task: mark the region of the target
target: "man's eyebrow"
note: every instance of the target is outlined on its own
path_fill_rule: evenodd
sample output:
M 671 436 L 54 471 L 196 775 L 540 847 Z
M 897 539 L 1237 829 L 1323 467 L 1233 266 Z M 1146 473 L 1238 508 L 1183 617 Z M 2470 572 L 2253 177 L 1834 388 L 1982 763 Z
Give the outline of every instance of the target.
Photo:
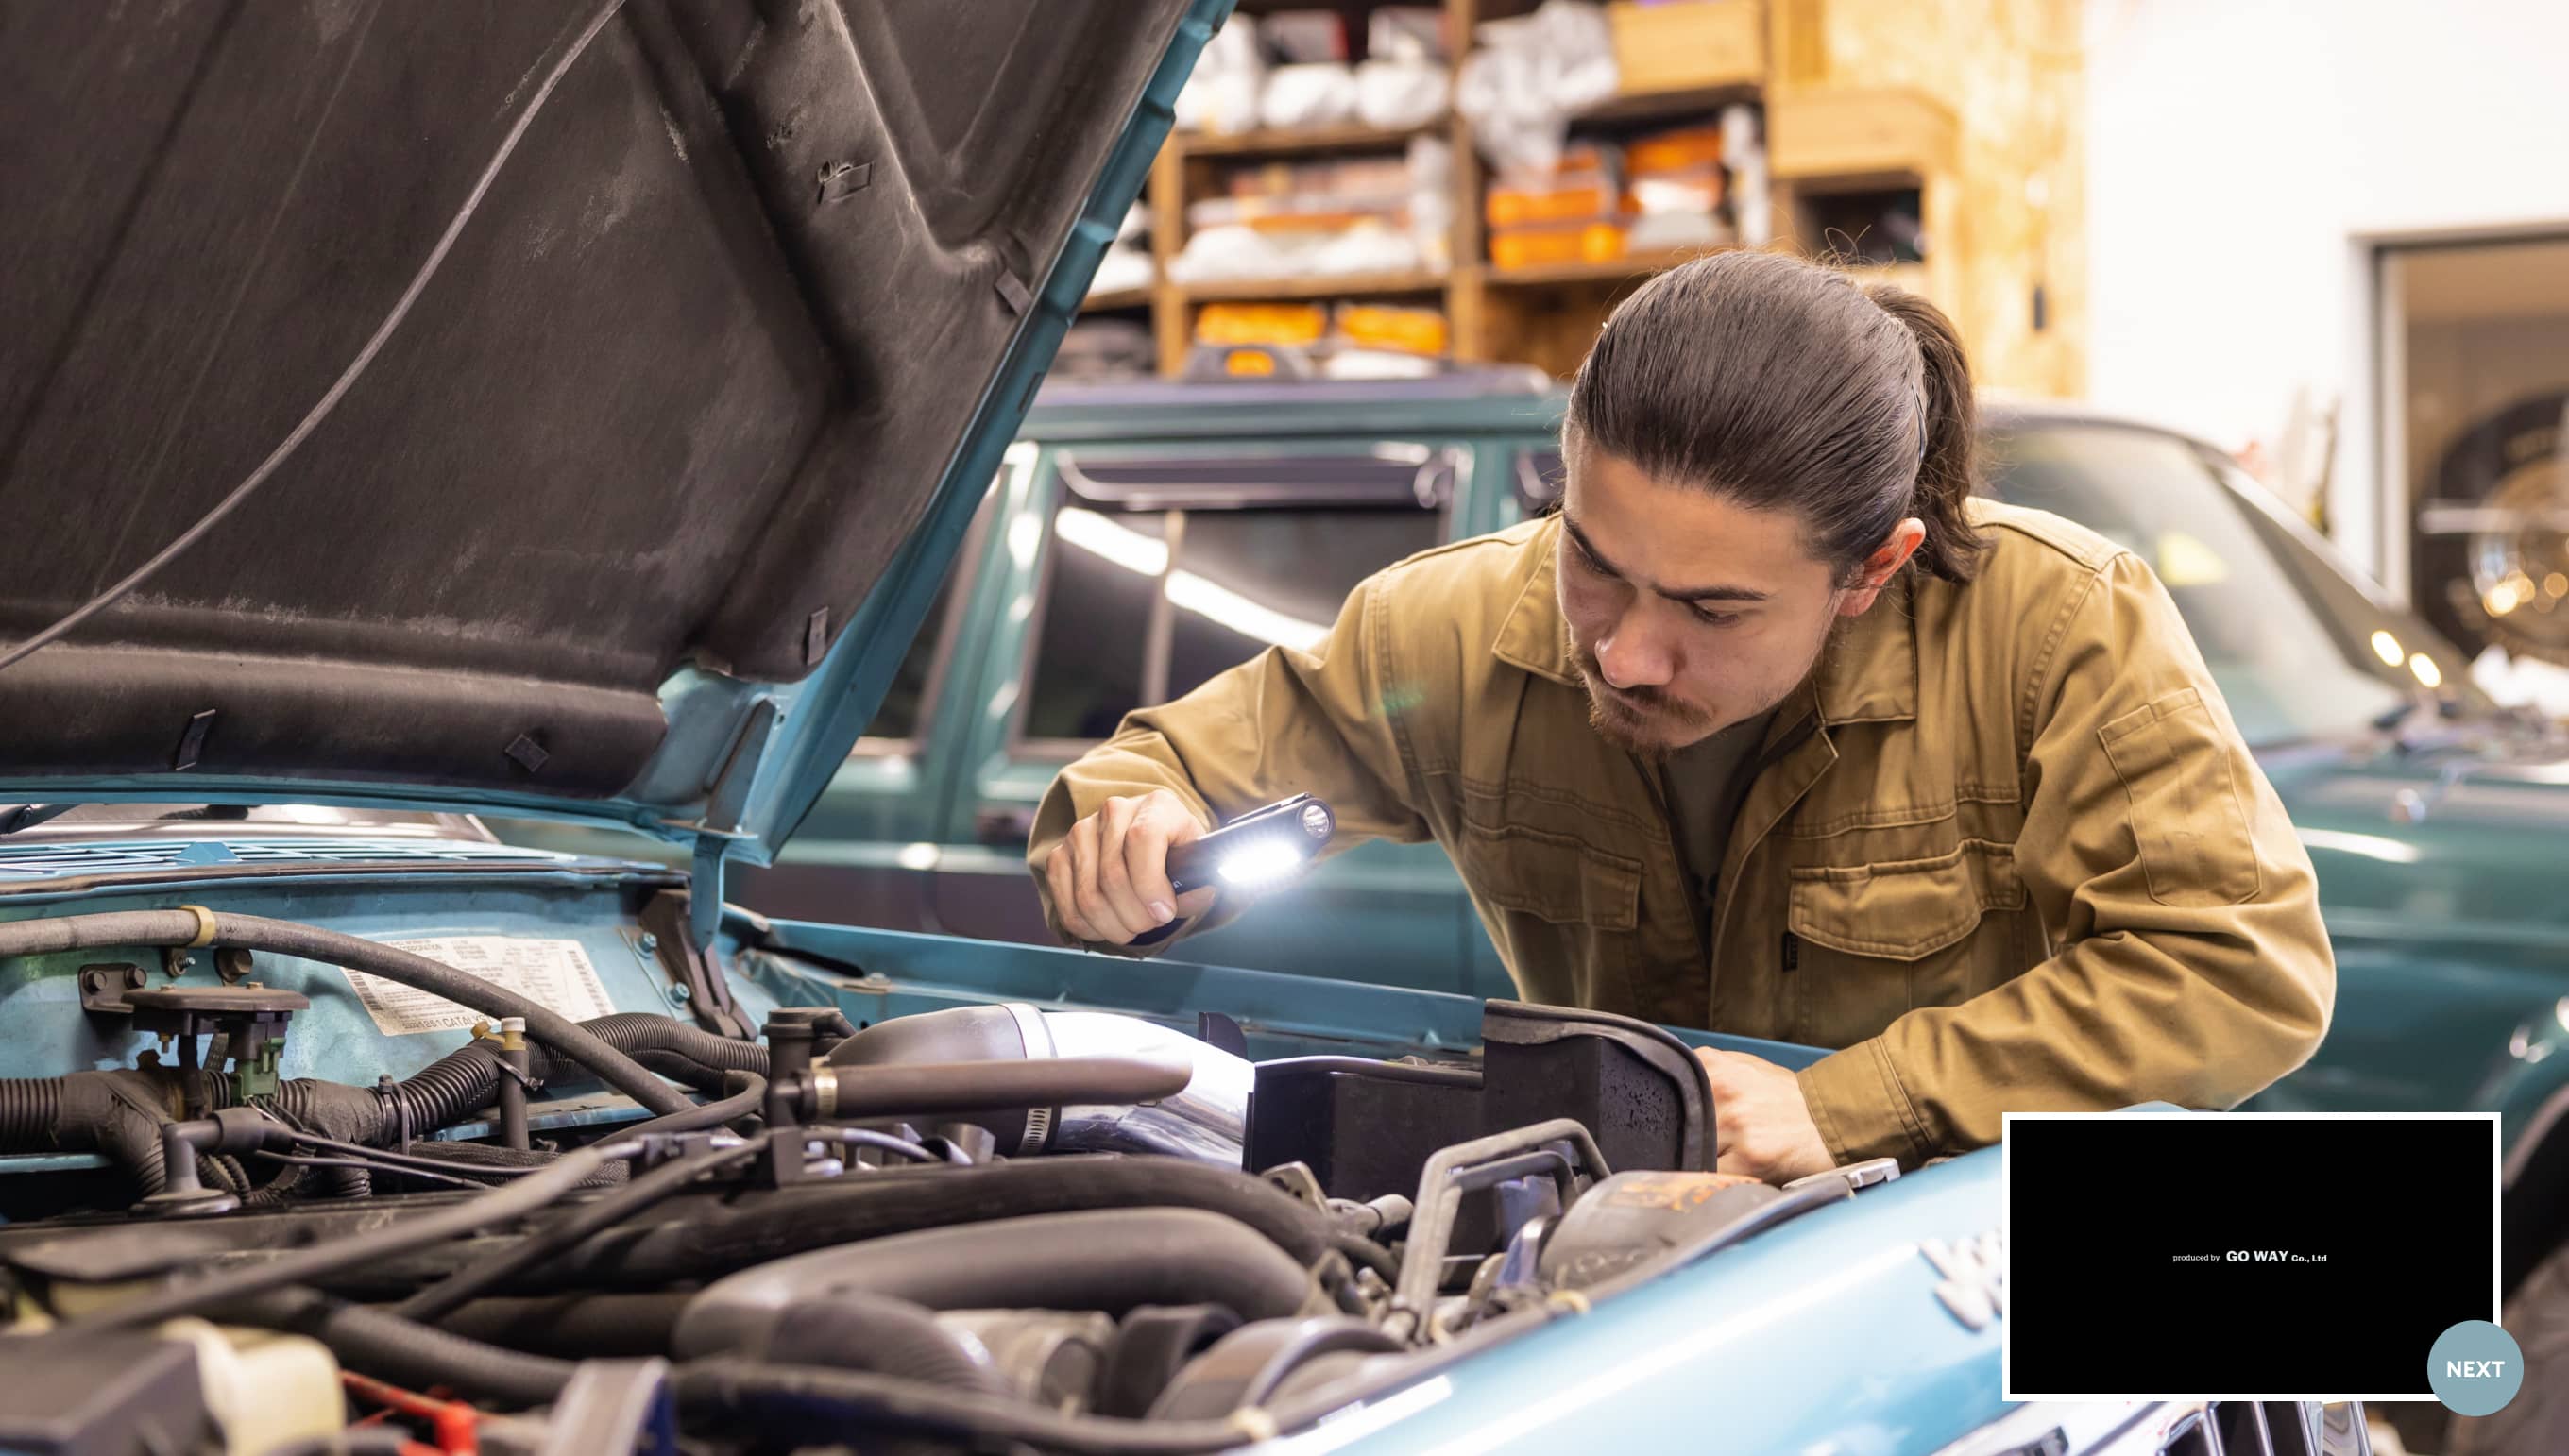
M 1769 592 L 1741 586 L 1723 584 L 1688 588 L 1652 588 L 1656 593 L 1667 599 L 1683 603 L 1714 601 L 1762 602 L 1768 599 Z M 1630 580 L 1628 574 L 1611 563 L 1594 546 L 1578 526 L 1564 515 L 1564 529 L 1578 546 L 1600 568 L 1611 575 Z

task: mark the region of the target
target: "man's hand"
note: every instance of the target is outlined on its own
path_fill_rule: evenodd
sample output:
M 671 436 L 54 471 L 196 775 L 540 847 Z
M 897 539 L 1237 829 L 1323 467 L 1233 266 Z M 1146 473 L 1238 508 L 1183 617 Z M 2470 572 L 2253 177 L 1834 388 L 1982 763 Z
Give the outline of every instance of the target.
M 1837 1166 L 1809 1113 L 1795 1072 L 1753 1055 L 1699 1047 L 1695 1053 L 1707 1070 L 1714 1098 L 1718 1171 L 1748 1175 L 1776 1185 Z
M 1209 886 L 1178 898 L 1169 882 L 1165 863 L 1171 848 L 1200 839 L 1208 830 L 1183 800 L 1167 790 L 1154 790 L 1142 796 L 1107 798 L 1096 813 L 1078 821 L 1047 857 L 1044 870 L 1052 902 L 1064 931 L 1081 940 L 1122 945 L 1178 917 L 1199 915 L 1211 908 L 1219 892 Z

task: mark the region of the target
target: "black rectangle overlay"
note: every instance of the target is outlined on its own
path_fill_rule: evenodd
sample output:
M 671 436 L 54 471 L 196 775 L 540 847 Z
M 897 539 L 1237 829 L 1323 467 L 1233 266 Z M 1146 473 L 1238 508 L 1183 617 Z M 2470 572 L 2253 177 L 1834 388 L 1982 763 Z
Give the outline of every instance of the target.
M 2198 1115 L 2009 1119 L 2009 1395 L 2016 1396 L 2374 1398 L 2425 1392 L 2427 1350 L 2457 1320 L 2495 1319 L 2497 1131 L 2494 1119 Z

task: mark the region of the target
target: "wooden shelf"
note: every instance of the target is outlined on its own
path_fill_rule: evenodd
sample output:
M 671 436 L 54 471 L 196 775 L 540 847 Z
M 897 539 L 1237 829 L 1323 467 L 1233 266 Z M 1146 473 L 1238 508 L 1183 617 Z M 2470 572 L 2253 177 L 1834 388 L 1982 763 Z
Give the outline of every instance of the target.
M 1150 307 L 1153 301 L 1155 289 L 1149 286 L 1136 287 L 1093 292 L 1083 299 L 1079 310 L 1084 313 L 1106 312 Z
M 1350 125 L 1232 134 L 1178 134 L 1174 140 L 1185 156 L 1196 158 L 1243 158 L 1313 153 L 1337 153 L 1401 148 L 1416 137 L 1445 129 L 1446 118 L 1440 117 L 1420 127 L 1389 129 Z
M 1617 96 L 1573 114 L 1572 124 L 1669 120 L 1692 116 L 1708 116 L 1731 104 L 1759 100 L 1759 91 L 1752 85 L 1638 93 Z
M 1428 271 L 1406 271 L 1316 275 L 1259 280 L 1210 280 L 1181 286 L 1179 291 L 1191 302 L 1322 298 L 1353 295 L 1440 292 L 1446 285 L 1446 274 Z
M 1716 245 L 1699 248 L 1638 254 L 1612 260 L 1567 262 L 1507 269 L 1487 266 L 1481 276 L 1489 286 L 1526 286 L 1606 280 L 1639 279 L 1702 255 L 1734 249 L 1729 245 Z

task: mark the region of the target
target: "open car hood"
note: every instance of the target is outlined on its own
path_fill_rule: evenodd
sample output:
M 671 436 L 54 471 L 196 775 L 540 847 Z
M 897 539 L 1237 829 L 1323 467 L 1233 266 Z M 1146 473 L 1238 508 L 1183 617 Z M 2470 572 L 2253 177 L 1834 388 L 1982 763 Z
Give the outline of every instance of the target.
M 0 5 L 0 645 L 19 643 L 114 582 L 208 513 L 296 428 L 397 308 L 496 157 L 507 153 L 408 313 L 318 427 L 255 494 L 124 600 L 0 674 L 0 799 L 393 802 L 612 820 L 763 861 L 806 810 L 878 705 L 1112 232 L 1140 189 L 1179 87 L 1230 0 L 1000 0 L 883 5 L 861 0 L 626 0 L 544 92 L 600 5 L 488 0 L 326 4 Z

